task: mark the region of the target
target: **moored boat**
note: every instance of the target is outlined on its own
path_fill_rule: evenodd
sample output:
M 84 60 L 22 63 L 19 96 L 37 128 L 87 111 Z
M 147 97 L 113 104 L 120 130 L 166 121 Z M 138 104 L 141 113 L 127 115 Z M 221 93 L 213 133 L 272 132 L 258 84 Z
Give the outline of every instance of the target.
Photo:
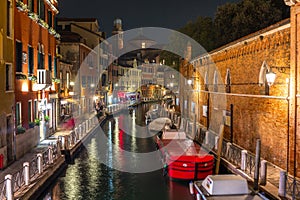
M 258 193 L 257 194 L 250 190 L 246 179 L 238 175 L 230 174 L 225 174 L 223 175 L 211 175 L 207 176 L 204 180 L 200 181 L 196 181 L 193 183 L 196 192 L 196 196 L 197 200 L 208 200 L 212 199 L 217 200 L 244 200 L 248 199 L 255 200 L 268 199 Z M 190 187 L 190 192 L 195 192 Z
M 145 120 L 146 124 L 147 124 L 154 120 L 155 119 L 159 118 L 160 114 L 160 105 L 158 104 L 153 104 L 153 106 L 152 104 L 150 108 L 145 114 Z
M 214 156 L 210 155 L 191 139 L 187 138 L 185 133 L 181 131 L 164 131 L 161 137 L 157 137 L 157 145 L 162 154 L 164 162 L 167 166 L 168 177 L 172 180 L 199 180 L 203 179 L 209 175 L 213 173 L 214 161 Z

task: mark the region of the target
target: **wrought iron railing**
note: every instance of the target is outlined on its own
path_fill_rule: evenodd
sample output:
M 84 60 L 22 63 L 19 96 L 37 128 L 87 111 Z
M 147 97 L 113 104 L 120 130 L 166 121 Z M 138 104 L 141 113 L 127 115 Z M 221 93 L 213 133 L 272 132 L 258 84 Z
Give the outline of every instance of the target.
M 11 175 L 12 179 L 13 180 L 5 180 L 5 179 L 0 181 L 0 200 L 6 200 L 8 194 L 6 194 L 7 190 L 7 184 L 11 183 L 6 181 L 11 181 L 12 191 L 14 193 L 18 191 L 19 189 L 25 185 L 25 174 L 25 170 L 27 166 L 29 167 L 29 180 L 26 180 L 30 182 L 35 180 L 39 175 L 39 166 L 37 165 L 41 164 L 42 170 L 48 168 L 52 162 L 51 161 L 49 157 L 50 156 L 52 155 L 53 162 L 54 161 L 59 158 L 60 152 L 59 152 L 62 148 L 62 137 L 59 137 L 57 141 L 59 143 L 52 143 L 48 145 L 52 147 L 53 148 L 48 148 L 40 154 L 42 154 L 42 156 L 41 163 L 39 163 L 39 156 L 37 155 L 32 158 L 29 162 L 29 163 L 26 167 L 22 166 L 18 171 Z M 87 131 L 88 127 L 83 129 L 85 131 L 84 132 L 76 135 L 75 132 L 66 137 L 68 137 L 68 141 L 67 141 L 70 147 L 70 143 L 73 139 L 73 142 L 77 142 L 77 139 L 81 139 L 83 136 L 87 134 Z M 91 119 L 89 122 L 89 130 L 91 130 L 91 127 L 96 124 Z M 12 195 L 14 194 L 9 194 Z
M 269 162 L 267 162 L 267 181 L 271 183 L 277 187 L 279 188 L 279 180 L 278 176 L 283 169 Z
M 4 181 L 0 182 L 0 191 L 1 189 L 0 193 L 1 191 L 0 195 L 0 199 L 3 200 L 1 199 L 5 200 L 6 198 L 6 180 L 2 180 Z
M 37 173 L 38 175 L 38 157 L 36 156 L 34 157 L 33 157 L 29 163 L 29 175 L 30 179 L 36 175 Z
M 25 169 L 23 166 L 22 168 L 18 170 L 18 171 L 13 174 L 12 175 L 12 180 L 13 192 L 15 192 L 19 190 L 25 183 L 24 176 L 25 170 L 23 169 Z
M 226 157 L 227 151 L 227 142 L 223 140 L 222 142 L 222 146 L 221 155 L 222 157 Z
M 293 200 L 296 199 L 300 199 L 300 181 L 295 178 L 296 177 L 288 176 L 287 174 L 286 181 L 286 193 L 291 196 Z
M 249 152 L 248 151 L 246 158 L 246 167 L 245 171 L 250 177 L 254 178 L 255 164 L 255 155 Z
M 43 152 L 42 153 L 42 162 L 43 168 L 49 164 L 49 148 Z
M 236 166 L 240 167 L 241 163 L 241 153 L 243 149 L 242 149 L 239 147 L 233 144 L 231 144 L 229 149 L 228 150 L 226 158 L 228 161 L 232 163 Z
M 58 151 L 57 144 L 55 144 L 52 146 L 53 156 L 53 161 L 55 161 L 58 157 Z

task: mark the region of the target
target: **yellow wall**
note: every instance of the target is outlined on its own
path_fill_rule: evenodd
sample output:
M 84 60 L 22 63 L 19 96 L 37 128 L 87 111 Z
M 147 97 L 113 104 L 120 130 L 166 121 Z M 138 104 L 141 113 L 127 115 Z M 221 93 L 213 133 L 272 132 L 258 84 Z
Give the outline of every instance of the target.
M 6 10 L 7 6 L 7 0 L 2 0 L 0 3 L 0 40 L 2 39 L 2 41 L 0 41 L 0 45 L 2 44 L 2 46 L 0 46 L 0 78 L 0 91 L 1 102 L 0 107 L 0 113 L 4 113 L 8 114 L 12 112 L 12 107 L 14 104 L 14 95 L 13 90 L 8 92 L 9 91 L 5 91 L 6 69 L 6 64 L 12 64 L 12 73 L 13 81 L 12 81 L 14 84 L 14 61 L 13 56 L 14 58 L 13 27 L 13 19 L 11 19 L 11 23 L 12 28 L 11 31 L 11 35 L 9 38 L 7 35 L 7 18 L 6 20 L 7 12 Z M 11 3 L 12 3 L 16 2 L 12 0 Z M 13 14 L 11 15 L 13 18 Z M 13 8 L 12 11 L 13 12 Z
M 13 160 L 15 154 L 13 145 L 14 125 L 14 48 L 13 15 L 13 6 L 15 2 L 14 0 L 11 0 L 11 8 L 10 33 L 8 37 L 7 34 L 7 0 L 1 0 L 0 3 L 0 81 L 0 97 L 1 101 L 0 106 L 0 154 L 4 155 L 4 168 L 8 162 Z M 11 80 L 12 86 L 10 91 L 6 91 L 6 67 L 7 63 L 11 65 Z

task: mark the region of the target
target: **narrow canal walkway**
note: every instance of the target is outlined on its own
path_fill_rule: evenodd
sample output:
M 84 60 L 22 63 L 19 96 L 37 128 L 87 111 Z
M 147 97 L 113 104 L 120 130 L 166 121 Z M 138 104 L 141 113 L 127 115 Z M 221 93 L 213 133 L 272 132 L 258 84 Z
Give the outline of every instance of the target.
M 184 182 L 172 182 L 166 177 L 164 177 L 161 169 L 142 173 L 132 173 L 122 169 L 116 170 L 113 166 L 125 166 L 129 164 L 137 167 L 146 165 L 137 156 L 129 160 L 125 153 L 126 152 L 144 153 L 156 151 L 153 137 L 148 135 L 144 122 L 144 114 L 148 107 L 143 105 L 136 108 L 132 115 L 128 113 L 121 113 L 107 120 L 101 128 L 97 129 L 93 137 L 85 144 L 83 149 L 75 160 L 73 165 L 69 165 L 65 172 L 61 175 L 48 191 L 44 192 L 43 196 L 37 199 L 58 199 L 62 200 L 69 199 L 73 199 L 130 200 L 155 200 L 179 200 L 186 199 L 184 200 L 195 199 L 189 194 L 188 183 Z M 160 157 L 158 153 L 153 158 L 153 162 L 160 163 Z

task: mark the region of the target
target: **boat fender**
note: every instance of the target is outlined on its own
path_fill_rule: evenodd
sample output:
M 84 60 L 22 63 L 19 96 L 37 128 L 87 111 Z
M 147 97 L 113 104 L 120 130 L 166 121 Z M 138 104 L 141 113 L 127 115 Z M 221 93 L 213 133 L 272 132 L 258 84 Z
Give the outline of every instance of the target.
M 192 194 L 194 194 L 193 183 L 194 182 L 190 181 L 189 186 L 190 194 L 194 195 Z
M 163 171 L 163 176 L 166 176 L 168 173 L 168 168 L 167 164 L 164 164 Z

